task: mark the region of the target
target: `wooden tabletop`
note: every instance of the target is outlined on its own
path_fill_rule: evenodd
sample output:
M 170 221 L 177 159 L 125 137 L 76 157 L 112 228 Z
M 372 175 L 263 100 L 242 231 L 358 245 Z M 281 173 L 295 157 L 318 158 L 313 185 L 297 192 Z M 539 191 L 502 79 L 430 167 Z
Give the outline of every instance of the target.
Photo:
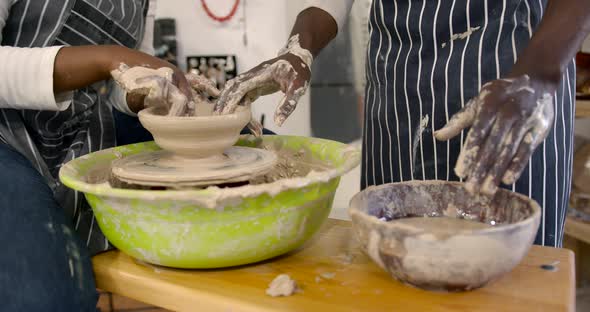
M 150 304 L 176 311 L 394 311 L 575 311 L 574 261 L 573 253 L 569 250 L 534 246 L 522 263 L 509 274 L 484 288 L 470 292 L 449 294 L 428 292 L 405 286 L 393 280 L 361 252 L 351 232 L 350 221 L 328 220 L 318 235 L 301 249 L 288 255 L 262 263 L 236 268 L 213 270 L 182 270 L 168 269 L 140 263 L 117 251 L 104 253 L 93 258 L 94 267 L 98 288 Z M 285 272 L 298 282 L 303 291 L 288 297 L 271 298 L 265 294 L 265 290 L 274 277 Z M 542 270 L 542 264 L 556 264 L 557 271 Z
M 581 118 L 585 118 L 590 117 L 590 100 L 576 100 L 576 109 L 575 113 L 576 117 Z
M 566 220 L 565 233 L 570 236 L 586 243 L 590 244 L 590 222 L 585 222 L 574 217 L 568 216 Z

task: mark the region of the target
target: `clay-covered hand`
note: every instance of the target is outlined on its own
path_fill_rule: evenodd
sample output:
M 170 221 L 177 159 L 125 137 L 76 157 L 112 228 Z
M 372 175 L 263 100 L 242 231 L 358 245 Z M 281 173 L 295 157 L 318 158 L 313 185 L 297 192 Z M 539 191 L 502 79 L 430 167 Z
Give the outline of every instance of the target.
M 187 104 L 186 116 L 195 116 L 196 105 L 214 105 L 209 98 L 218 98 L 220 94 L 220 90 L 217 89 L 214 82 L 207 78 L 203 76 L 191 73 L 190 73 L 185 76 L 191 88 L 192 97 L 193 101 Z
M 233 113 L 238 105 L 249 105 L 259 97 L 281 91 L 285 94 L 275 112 L 274 120 L 277 125 L 281 126 L 295 109 L 299 99 L 307 90 L 311 75 L 311 64 L 313 60 L 312 54 L 299 46 L 297 34 L 291 38 L 287 46 L 279 52 L 279 56 L 265 62 L 227 82 L 215 107 L 215 112 L 221 114 Z
M 551 128 L 554 119 L 553 92 L 551 87 L 544 83 L 530 79 L 528 75 L 524 75 L 509 79 L 501 79 L 490 82 L 483 86 L 478 96 L 474 98 L 441 129 L 435 132 L 435 137 L 440 140 L 448 140 L 457 135 L 464 129 L 471 126 L 465 143 L 456 164 L 455 173 L 462 178 L 467 178 L 466 186 L 469 191 L 489 195 L 494 195 L 501 181 L 505 184 L 512 184 L 517 180 L 537 146 L 545 139 Z
M 129 94 L 139 96 L 139 99 L 143 99 L 145 107 L 149 107 L 156 106 L 165 108 L 169 116 L 180 116 L 185 115 L 187 111 L 188 103 L 192 101 L 192 93 L 184 76 L 180 76 L 172 69 L 168 67 L 164 67 L 156 69 L 140 66 L 129 67 L 125 64 L 121 63 L 119 68 L 111 71 L 112 78 Z M 180 86 L 184 88 L 188 87 L 188 91 L 181 91 Z

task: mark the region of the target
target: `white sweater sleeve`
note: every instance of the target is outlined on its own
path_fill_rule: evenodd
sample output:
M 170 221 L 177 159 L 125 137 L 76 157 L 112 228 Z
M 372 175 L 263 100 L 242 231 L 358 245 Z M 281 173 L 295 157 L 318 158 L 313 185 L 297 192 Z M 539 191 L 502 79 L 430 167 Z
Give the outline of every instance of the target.
M 53 82 L 54 62 L 60 46 L 44 48 L 23 48 L 4 46 L 0 46 L 0 108 L 26 109 L 37 110 L 65 110 L 71 102 L 72 92 L 56 95 L 53 91 Z M 1 35 L 11 8 L 14 2 L 13 0 L 0 0 L 0 42 L 2 39 Z
M 139 50 L 147 54 L 152 55 L 156 54 L 155 53 L 153 44 L 156 6 L 156 0 L 150 0 L 144 28 L 144 33 L 142 41 L 139 46 Z M 129 109 L 126 100 L 127 94 L 118 84 L 111 80 L 112 87 L 108 101 L 111 106 L 122 113 L 132 116 L 136 116 L 136 114 Z
M 303 9 L 311 7 L 316 7 L 321 9 L 325 11 L 331 15 L 335 20 L 338 26 L 338 30 L 340 30 L 344 27 L 352 6 L 354 0 L 306 0 L 305 5 Z

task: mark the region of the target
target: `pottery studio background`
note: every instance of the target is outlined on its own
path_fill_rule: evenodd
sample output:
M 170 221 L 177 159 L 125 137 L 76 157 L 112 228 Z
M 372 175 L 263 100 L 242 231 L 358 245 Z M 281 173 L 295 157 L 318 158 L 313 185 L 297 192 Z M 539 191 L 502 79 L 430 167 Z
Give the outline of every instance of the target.
M 219 22 L 210 17 L 203 8 L 201 1 L 193 0 L 157 1 L 157 15 L 158 21 L 156 31 L 156 50 L 164 54 L 168 50 L 166 46 L 158 45 L 162 41 L 171 38 L 171 25 L 175 26 L 176 59 L 180 68 L 187 70 L 200 67 L 203 60 L 207 63 L 230 63 L 235 56 L 235 66 L 238 73 L 249 69 L 268 59 L 274 57 L 287 40 L 296 15 L 301 9 L 304 1 L 272 0 L 252 0 L 240 1 L 234 16 L 223 22 Z M 358 38 L 357 43 L 366 42 L 366 21 L 362 16 L 367 16 L 370 0 L 357 1 L 354 10 L 355 14 L 350 27 L 342 30 L 336 40 L 315 60 L 311 89 L 300 101 L 294 113 L 281 128 L 276 127 L 272 121 L 274 110 L 281 96 L 277 94 L 259 99 L 253 107 L 254 116 L 263 121 L 264 126 L 278 133 L 307 136 L 311 135 L 346 142 L 350 142 L 360 139 L 361 133 L 359 110 L 359 94 L 363 94 L 364 66 L 364 44 L 351 44 L 351 37 Z M 218 16 L 227 16 L 236 0 L 216 0 L 205 2 L 212 13 Z M 336 109 L 339 116 L 338 121 L 331 117 Z
M 187 71 L 193 70 L 214 77 L 220 85 L 238 73 L 245 71 L 274 56 L 287 40 L 291 26 L 304 1 L 272 0 L 241 0 L 232 18 L 222 22 L 217 21 L 204 10 L 201 0 L 175 0 L 171 1 L 157 1 L 156 49 L 162 57 L 174 62 Z M 278 133 L 326 138 L 349 143 L 359 141 L 361 136 L 362 98 L 364 87 L 364 64 L 365 46 L 368 39 L 367 20 L 370 0 L 357 0 L 347 27 L 341 30 L 338 36 L 315 61 L 311 87 L 308 93 L 301 99 L 295 112 L 280 129 L 272 121 L 274 109 L 281 96 L 277 94 L 261 98 L 253 106 L 254 115 L 268 128 Z M 343 178 L 335 200 L 331 217 L 348 218 L 345 209 L 349 195 L 358 191 L 359 168 Z M 579 287 L 578 309 L 589 308 L 590 292 L 586 286 L 590 276 L 588 268 L 578 267 Z M 581 146 L 586 140 L 590 141 L 590 118 L 577 118 L 576 123 L 577 147 Z M 205 1 L 211 12 L 218 16 L 226 16 L 237 1 L 234 0 Z M 577 264 L 590 263 L 590 248 L 578 238 L 568 237 L 578 251 Z M 588 39 L 580 51 L 590 53 L 590 39 Z M 334 111 L 338 111 L 338 118 L 332 118 Z M 588 236 L 585 241 L 590 241 Z

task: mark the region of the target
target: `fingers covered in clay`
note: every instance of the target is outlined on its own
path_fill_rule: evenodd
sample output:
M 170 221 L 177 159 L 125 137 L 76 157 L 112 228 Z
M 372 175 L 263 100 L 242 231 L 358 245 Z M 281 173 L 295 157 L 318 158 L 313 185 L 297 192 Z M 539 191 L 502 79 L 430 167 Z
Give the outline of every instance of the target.
M 184 78 L 180 79 L 176 76 L 173 69 L 166 67 L 155 69 L 140 66 L 130 67 L 122 63 L 118 69 L 113 70 L 111 74 L 114 79 L 127 93 L 145 95 L 144 106 L 149 107 L 155 106 L 167 109 L 168 115 L 175 116 L 180 116 L 186 113 L 187 107 L 187 103 L 192 100 L 190 96 L 187 96 L 187 92 L 190 95 L 190 87 Z M 188 89 L 183 91 L 181 88 Z
M 453 116 L 445 126 L 433 133 L 436 139 L 445 141 L 450 139 L 454 137 L 459 134 L 463 130 L 471 126 L 475 119 L 477 106 L 475 102 L 480 99 L 472 99 L 466 106 Z
M 541 102 L 544 117 L 533 123 L 529 130 L 524 134 L 520 143 L 517 151 L 511 161 L 502 178 L 502 183 L 509 184 L 515 183 L 528 163 L 532 155 L 538 146 L 542 143 L 549 133 L 551 129 L 551 121 L 554 117 L 554 109 L 552 104 L 553 100 L 551 95 L 546 94 L 538 101 Z
M 300 48 L 298 42 L 298 37 L 292 37 L 289 41 L 288 45 L 283 49 L 278 57 L 263 63 L 229 81 L 224 89 L 221 93 L 215 108 L 215 112 L 219 114 L 226 114 L 233 113 L 238 105 L 244 103 L 244 97 L 250 102 L 252 102 L 261 96 L 274 93 L 281 90 L 285 95 L 279 103 L 275 112 L 274 120 L 277 125 L 282 125 L 295 109 L 300 98 L 306 91 L 308 87 L 311 74 L 311 68 L 312 57 L 309 51 Z
M 116 82 L 128 93 L 140 93 L 138 94 L 148 95 L 153 87 L 157 86 L 149 81 L 156 77 L 171 81 L 172 80 L 173 70 L 168 68 L 155 69 L 137 66 L 135 67 L 130 67 L 125 64 L 121 64 L 118 69 L 111 71 L 111 75 Z M 151 79 L 142 79 L 148 77 Z
M 457 176 L 462 178 L 466 178 L 474 165 L 480 158 L 482 148 L 495 120 L 494 116 L 482 118 L 482 116 L 477 116 L 472 127 L 469 131 L 464 145 L 460 153 L 454 170 Z
M 254 118 L 252 118 L 248 124 L 247 126 L 248 128 L 252 133 L 255 137 L 261 137 L 263 134 L 263 127 L 261 123 L 259 122 Z
M 256 68 L 251 71 L 241 75 L 227 82 L 226 87 L 222 90 L 215 107 L 215 112 L 219 114 L 230 114 L 234 112 L 237 107 L 243 100 L 247 94 L 251 98 L 258 97 L 258 93 L 259 89 L 266 88 L 273 86 L 272 91 L 275 92 L 278 90 L 274 85 L 271 69 L 271 65 L 266 64 L 259 68 Z
M 192 89 L 196 91 L 201 93 L 205 93 L 210 96 L 216 98 L 220 96 L 221 91 L 216 87 L 214 82 L 204 76 L 190 73 L 185 76 Z
M 515 157 L 519 144 L 514 142 L 521 142 L 526 131 L 520 122 L 514 124 L 499 145 L 499 154 L 492 154 L 492 157 L 488 156 L 489 160 L 488 160 L 491 165 L 486 176 L 483 180 L 483 184 L 481 186 L 482 193 L 489 195 L 493 195 L 497 190 L 498 186 L 501 182 L 504 174 Z M 494 156 L 499 156 L 496 158 L 491 158 Z
M 491 192 L 484 188 L 490 171 L 499 157 L 498 152 L 502 153 L 500 146 L 504 146 L 507 144 L 511 144 L 508 138 L 511 125 L 502 124 L 498 123 L 494 123 L 493 127 L 489 133 L 488 137 L 485 141 L 478 143 L 483 147 L 479 149 L 479 154 L 477 157 L 477 161 L 473 163 L 473 166 L 468 175 L 467 186 L 470 191 L 477 193 L 481 192 L 491 195 L 495 193 L 495 189 L 492 190 L 491 186 L 487 185 Z
M 526 75 L 508 79 L 499 79 L 484 85 L 479 95 L 475 98 L 462 110 L 452 117 L 447 125 L 435 133 L 436 139 L 447 140 L 459 134 L 462 130 L 471 125 L 467 138 L 456 163 L 455 172 L 459 177 L 467 179 L 466 187 L 471 192 L 492 195 L 496 192 L 500 183 L 512 184 L 520 175 L 538 144 L 544 140 L 548 133 L 554 117 L 552 97 L 544 84 L 533 81 Z

